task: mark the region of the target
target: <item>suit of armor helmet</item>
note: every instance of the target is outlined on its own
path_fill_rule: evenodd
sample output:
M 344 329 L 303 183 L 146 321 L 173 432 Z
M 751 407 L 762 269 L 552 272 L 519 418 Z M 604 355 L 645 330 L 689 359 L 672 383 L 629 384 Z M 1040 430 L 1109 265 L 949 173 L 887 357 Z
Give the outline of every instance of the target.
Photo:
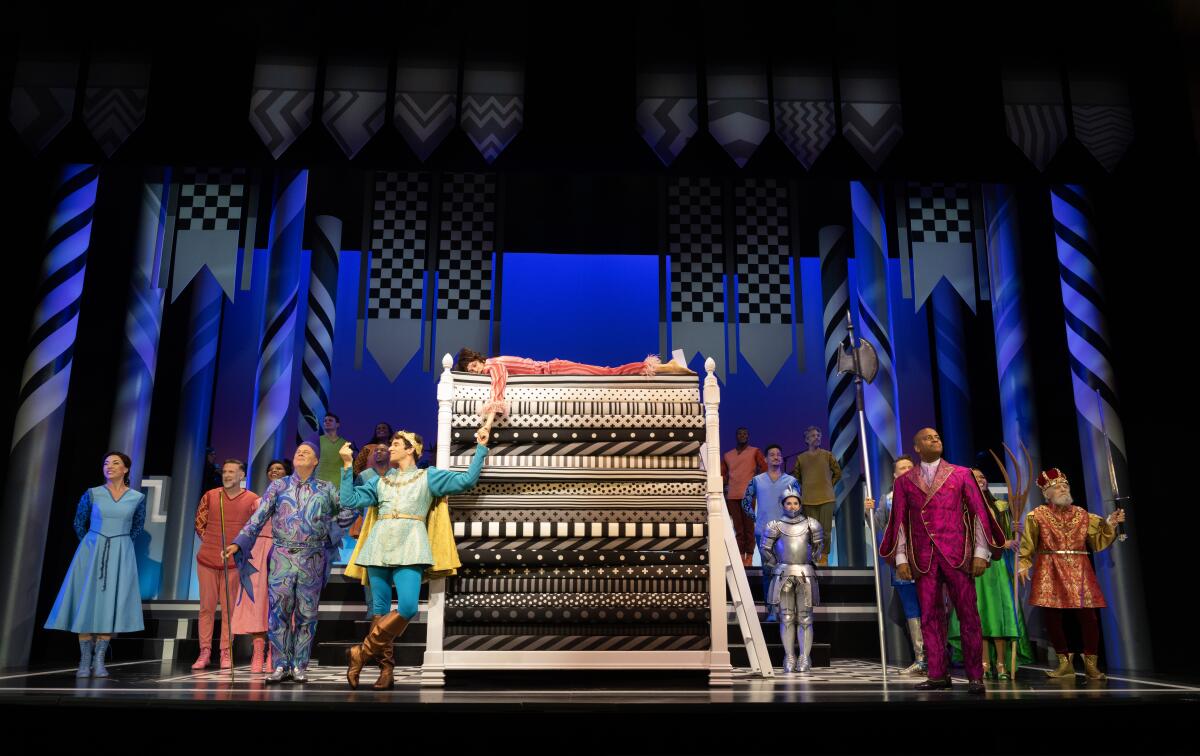
M 812 641 L 813 607 L 819 604 L 819 588 L 813 562 L 817 555 L 823 553 L 824 535 L 821 525 L 815 518 L 805 516 L 801 511 L 799 495 L 793 490 L 787 490 L 783 495 L 784 516 L 768 523 L 763 539 L 764 567 L 772 576 L 766 599 L 769 606 L 780 618 L 780 633 L 785 652 L 784 673 L 805 672 L 811 668 L 810 656 Z M 797 659 L 797 641 L 799 642 L 800 655 Z

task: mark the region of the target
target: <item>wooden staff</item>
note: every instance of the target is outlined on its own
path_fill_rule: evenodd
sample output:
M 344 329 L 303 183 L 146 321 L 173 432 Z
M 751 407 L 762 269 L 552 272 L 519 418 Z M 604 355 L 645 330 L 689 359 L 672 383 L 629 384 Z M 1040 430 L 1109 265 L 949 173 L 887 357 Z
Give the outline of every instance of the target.
M 232 682 L 236 682 L 233 661 L 234 644 L 232 636 L 232 607 L 230 600 L 228 577 L 228 559 L 225 555 L 226 546 L 225 537 L 224 504 L 225 500 L 224 493 L 224 488 L 222 488 L 219 497 L 219 511 L 221 546 L 222 562 L 222 575 L 224 594 L 222 613 L 222 619 L 225 626 L 222 631 L 228 641 L 231 659 L 230 673 Z

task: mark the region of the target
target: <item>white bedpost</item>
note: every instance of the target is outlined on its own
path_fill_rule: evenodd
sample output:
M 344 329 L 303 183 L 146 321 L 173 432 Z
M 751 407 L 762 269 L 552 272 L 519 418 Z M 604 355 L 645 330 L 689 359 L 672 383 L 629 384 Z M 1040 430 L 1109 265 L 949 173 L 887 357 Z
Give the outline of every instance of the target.
M 725 524 L 723 511 L 725 503 L 720 466 L 719 416 L 720 388 L 714 373 L 715 362 L 711 357 L 705 360 L 706 375 L 703 391 L 706 419 L 706 469 L 707 481 L 706 500 L 708 512 L 709 583 L 710 591 L 710 625 L 709 678 L 710 686 L 732 686 L 732 669 L 728 647 L 728 623 L 726 593 L 726 565 L 727 559 L 724 535 Z
M 445 686 L 445 658 L 443 645 L 444 623 L 445 579 L 430 579 L 429 584 L 426 621 L 427 629 L 427 640 L 421 676 L 421 686 Z M 448 352 L 442 359 L 443 370 L 437 389 L 438 412 L 435 466 L 441 469 L 450 469 L 450 459 L 452 404 L 454 397 L 454 387 L 451 369 L 454 360 Z

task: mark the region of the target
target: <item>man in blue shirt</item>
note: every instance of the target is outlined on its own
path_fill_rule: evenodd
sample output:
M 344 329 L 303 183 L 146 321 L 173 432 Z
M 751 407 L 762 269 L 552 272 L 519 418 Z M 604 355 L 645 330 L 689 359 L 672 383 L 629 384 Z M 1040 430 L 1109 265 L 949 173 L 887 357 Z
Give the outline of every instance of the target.
M 754 522 L 754 537 L 764 564 L 765 560 L 762 548 L 766 527 L 768 523 L 783 516 L 782 499 L 784 491 L 790 488 L 799 490 L 799 482 L 791 475 L 783 472 L 783 457 L 781 448 L 777 443 L 766 446 L 765 455 L 768 470 L 754 477 L 747 487 L 742 502 L 742 508 Z M 771 581 L 771 577 L 764 568 L 763 583 L 765 595 Z M 776 620 L 774 609 L 769 607 L 768 622 Z

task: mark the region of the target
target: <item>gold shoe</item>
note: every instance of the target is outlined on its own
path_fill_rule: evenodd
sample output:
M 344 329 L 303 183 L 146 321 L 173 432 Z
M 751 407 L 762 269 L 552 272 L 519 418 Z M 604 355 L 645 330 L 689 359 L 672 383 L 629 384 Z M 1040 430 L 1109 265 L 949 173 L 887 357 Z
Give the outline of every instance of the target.
M 1047 677 L 1054 678 L 1059 678 L 1074 675 L 1073 658 L 1074 654 L 1057 654 L 1058 665 L 1055 670 L 1046 672 Z
M 1002 681 L 1006 681 L 1012 679 L 1006 668 L 1006 665 L 1002 662 L 997 661 L 995 679 Z
M 1085 670 L 1085 675 L 1092 680 L 1102 680 L 1106 679 L 1106 674 L 1099 670 L 1097 663 L 1097 655 L 1091 654 L 1084 654 L 1083 659 Z
M 982 675 L 983 679 L 994 679 L 991 672 L 991 665 L 989 661 L 982 661 Z

